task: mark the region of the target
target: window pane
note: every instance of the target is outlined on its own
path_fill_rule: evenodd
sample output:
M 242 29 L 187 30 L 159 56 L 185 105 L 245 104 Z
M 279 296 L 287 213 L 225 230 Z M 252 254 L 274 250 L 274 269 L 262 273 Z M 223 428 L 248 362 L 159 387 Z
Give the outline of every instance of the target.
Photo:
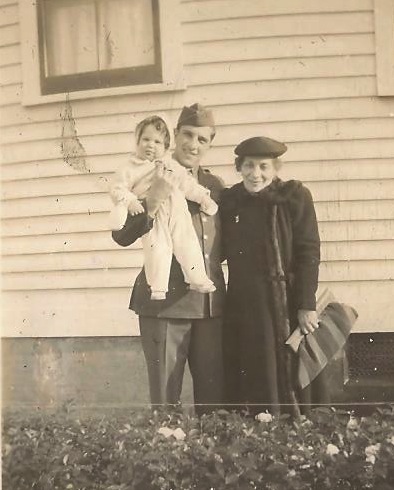
M 153 31 L 153 12 L 151 0 L 100 0 L 99 5 L 99 70 L 105 70 L 119 68 L 153 65 L 155 61 L 154 34 L 159 35 Z
M 96 17 L 94 0 L 45 0 L 44 5 L 45 45 L 46 59 L 45 70 L 47 76 L 55 76 L 94 71 L 98 70 L 98 58 L 96 36 Z

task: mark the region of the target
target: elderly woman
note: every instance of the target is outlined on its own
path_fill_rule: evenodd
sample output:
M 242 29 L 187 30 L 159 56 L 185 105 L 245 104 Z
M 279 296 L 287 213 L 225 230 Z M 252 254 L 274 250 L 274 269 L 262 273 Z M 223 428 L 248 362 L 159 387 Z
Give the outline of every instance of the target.
M 276 176 L 281 164 L 278 159 L 287 149 L 286 145 L 266 137 L 253 137 L 242 142 L 235 149 L 235 165 L 242 178 L 241 182 L 224 191 L 220 207 L 225 257 L 228 263 L 229 277 L 223 342 L 225 361 L 226 391 L 226 402 L 236 407 L 247 407 L 252 414 L 266 410 L 274 414 L 286 412 L 296 415 L 307 412 L 312 403 L 329 403 L 326 376 L 324 371 L 304 390 L 297 389 L 295 356 L 285 343 L 291 332 L 299 325 L 303 333 L 311 332 L 318 327 L 315 295 L 317 288 L 320 257 L 320 242 L 314 206 L 309 190 L 298 180 L 282 181 Z

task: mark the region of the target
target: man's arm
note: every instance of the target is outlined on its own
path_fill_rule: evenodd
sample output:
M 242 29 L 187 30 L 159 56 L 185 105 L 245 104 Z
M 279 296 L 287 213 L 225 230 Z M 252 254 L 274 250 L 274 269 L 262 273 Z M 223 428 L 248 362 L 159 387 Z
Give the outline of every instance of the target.
M 121 230 L 113 231 L 112 233 L 112 237 L 115 242 L 124 247 L 128 246 L 135 242 L 139 238 L 147 233 L 152 229 L 153 225 L 153 219 L 146 211 L 146 204 L 144 201 L 143 204 L 145 210 L 144 213 L 138 214 L 133 216 L 129 213 L 126 220 L 125 224 Z

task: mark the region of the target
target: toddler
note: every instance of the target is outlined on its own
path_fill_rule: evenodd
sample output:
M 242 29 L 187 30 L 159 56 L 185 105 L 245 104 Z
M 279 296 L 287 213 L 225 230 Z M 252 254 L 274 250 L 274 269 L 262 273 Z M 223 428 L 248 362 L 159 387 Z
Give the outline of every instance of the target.
M 217 206 L 210 196 L 209 190 L 200 185 L 186 169 L 166 154 L 170 144 L 170 132 L 166 123 L 161 117 L 153 116 L 140 121 L 135 130 L 136 150 L 127 164 L 118 170 L 110 188 L 110 194 L 114 204 L 110 214 L 110 226 L 112 230 L 119 230 L 124 226 L 129 212 L 132 216 L 145 212 L 140 200 L 145 198 L 156 172 L 170 171 L 175 185 L 170 195 L 161 205 L 155 216 L 152 229 L 141 238 L 143 246 L 146 279 L 151 289 L 151 300 L 165 300 L 168 285 L 172 256 L 174 254 L 182 269 L 185 280 L 191 289 L 204 293 L 213 292 L 216 288 L 206 273 L 202 253 L 187 204 L 186 199 L 196 202 L 206 214 L 213 215 L 217 212 Z

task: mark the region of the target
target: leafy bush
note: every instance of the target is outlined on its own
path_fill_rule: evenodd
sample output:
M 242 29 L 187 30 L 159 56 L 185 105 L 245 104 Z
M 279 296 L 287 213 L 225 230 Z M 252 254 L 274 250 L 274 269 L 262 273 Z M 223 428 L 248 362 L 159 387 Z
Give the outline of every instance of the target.
M 364 489 L 387 490 L 394 488 L 394 409 L 390 407 L 376 411 L 371 417 L 354 417 L 348 412 L 324 408 L 314 410 L 310 418 L 293 420 L 285 416 L 273 418 L 268 414 L 262 414 L 258 420 L 221 410 L 200 419 L 183 414 L 179 411 L 167 412 L 138 411 L 109 416 L 81 416 L 67 414 L 23 416 L 12 414 L 4 416 L 3 431 L 3 486 L 5 490 L 48 489 L 165 490 L 219 490 L 223 489 L 252 490 Z

